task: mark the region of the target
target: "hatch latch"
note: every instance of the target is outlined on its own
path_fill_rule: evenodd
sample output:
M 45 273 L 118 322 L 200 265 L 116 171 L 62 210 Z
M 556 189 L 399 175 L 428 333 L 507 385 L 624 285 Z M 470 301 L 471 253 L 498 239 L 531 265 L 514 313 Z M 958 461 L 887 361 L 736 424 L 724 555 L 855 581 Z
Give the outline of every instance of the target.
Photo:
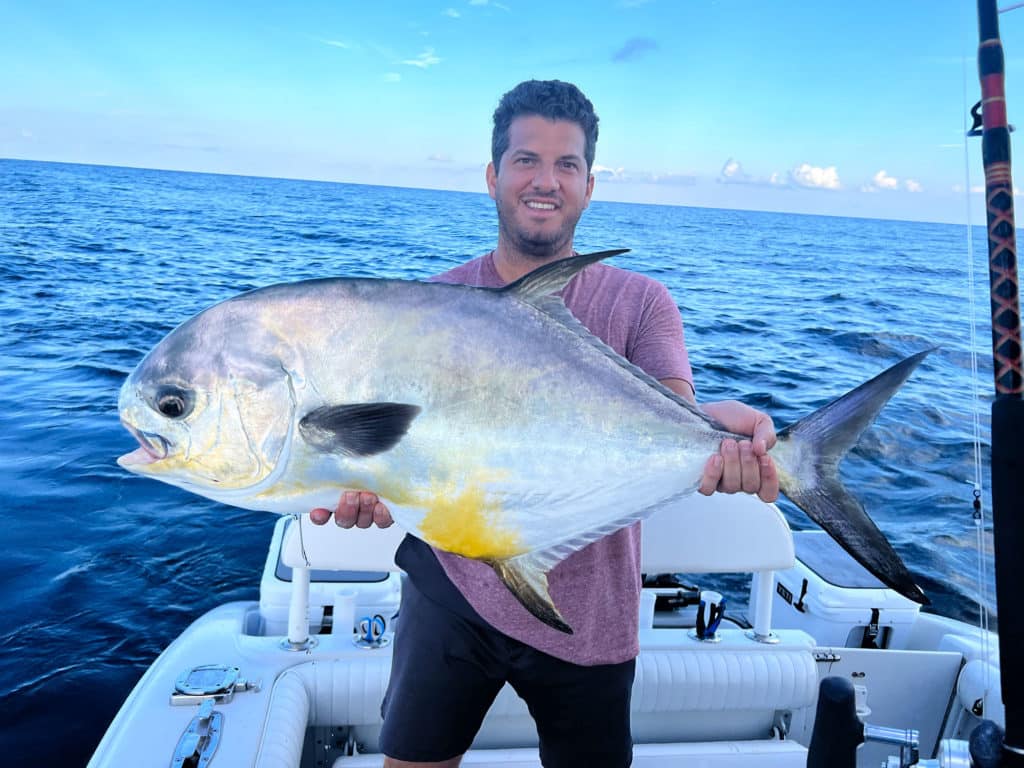
M 880 610 L 872 607 L 870 620 L 865 630 L 863 639 L 861 644 L 861 648 L 878 649 L 879 647 L 878 641 L 880 632 L 879 622 L 880 616 Z
M 258 691 L 260 687 L 259 681 L 252 682 L 241 679 L 239 668 L 222 665 L 205 665 L 192 668 L 181 674 L 175 682 L 175 689 L 170 698 L 171 705 L 191 705 L 202 704 L 206 702 L 227 703 L 231 701 L 235 693 L 247 691 Z
M 197 714 L 186 728 L 178 742 L 171 764 L 171 768 L 204 768 L 208 766 L 218 745 L 223 725 L 223 714 L 213 711 L 214 703 L 213 699 L 206 699 L 200 706 Z

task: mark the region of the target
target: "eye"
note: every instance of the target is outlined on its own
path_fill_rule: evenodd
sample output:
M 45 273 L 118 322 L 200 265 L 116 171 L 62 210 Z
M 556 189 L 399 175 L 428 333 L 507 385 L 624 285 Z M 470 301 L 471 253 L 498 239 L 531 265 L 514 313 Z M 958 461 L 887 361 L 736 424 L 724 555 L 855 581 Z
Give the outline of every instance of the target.
M 164 387 L 157 392 L 155 399 L 156 409 L 165 416 L 171 419 L 179 419 L 188 415 L 192 409 L 192 399 L 190 393 L 177 387 Z

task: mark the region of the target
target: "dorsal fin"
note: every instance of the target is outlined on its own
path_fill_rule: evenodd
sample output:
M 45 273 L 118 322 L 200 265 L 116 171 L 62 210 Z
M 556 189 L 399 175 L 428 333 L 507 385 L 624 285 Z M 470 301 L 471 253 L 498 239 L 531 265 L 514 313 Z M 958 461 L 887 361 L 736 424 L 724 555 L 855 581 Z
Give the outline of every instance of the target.
M 575 255 L 541 266 L 499 290 L 516 296 L 530 303 L 561 290 L 576 274 L 589 265 L 610 257 L 626 253 L 630 249 L 616 249 L 596 253 Z

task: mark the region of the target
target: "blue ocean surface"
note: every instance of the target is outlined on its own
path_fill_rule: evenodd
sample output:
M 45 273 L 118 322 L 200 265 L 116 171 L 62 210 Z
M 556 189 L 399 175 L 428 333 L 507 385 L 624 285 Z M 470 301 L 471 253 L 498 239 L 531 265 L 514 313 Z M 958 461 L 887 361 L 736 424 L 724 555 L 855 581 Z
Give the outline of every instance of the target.
M 226 507 L 121 470 L 114 460 L 136 446 L 117 418 L 117 392 L 123 380 L 148 350 L 176 325 L 214 302 L 269 283 L 327 276 L 427 277 L 489 250 L 497 240 L 493 201 L 481 194 L 0 160 L 0 517 L 4 543 L 0 577 L 0 752 L 12 764 L 83 766 L 125 696 L 155 656 L 190 622 L 216 604 L 254 598 L 275 516 Z M 975 621 L 980 592 L 973 512 L 974 418 L 979 413 L 986 478 L 991 372 L 984 230 L 974 228 L 977 308 L 970 310 L 966 226 L 596 202 L 582 218 L 575 245 L 579 251 L 631 247 L 614 263 L 664 281 L 681 308 L 700 401 L 737 398 L 771 413 L 779 426 L 789 423 L 915 351 L 938 347 L 869 429 L 844 465 L 841 473 L 917 576 L 938 613 Z M 972 384 L 971 322 L 977 327 L 980 373 Z M 799 511 L 782 502 L 793 528 L 814 527 Z M 729 586 L 742 596 L 743 581 Z

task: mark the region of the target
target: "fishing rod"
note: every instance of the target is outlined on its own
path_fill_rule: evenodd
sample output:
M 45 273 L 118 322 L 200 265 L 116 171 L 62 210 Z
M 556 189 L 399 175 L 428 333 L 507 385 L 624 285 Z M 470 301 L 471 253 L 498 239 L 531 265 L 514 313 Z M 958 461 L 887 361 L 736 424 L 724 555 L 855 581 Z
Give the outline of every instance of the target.
M 1005 709 L 1005 734 L 998 734 L 998 728 L 981 726 L 972 737 L 971 752 L 976 765 L 1024 766 L 1024 655 L 1019 651 L 1024 643 L 1024 611 L 1019 597 L 1024 586 L 1024 449 L 1024 382 L 1021 363 L 1022 353 L 1009 126 L 1005 98 L 1005 62 L 999 31 L 996 0 L 978 0 L 979 43 L 978 60 L 982 99 L 982 149 L 985 174 L 995 393 L 991 411 L 992 437 L 991 453 L 993 526 L 1002 697 Z

